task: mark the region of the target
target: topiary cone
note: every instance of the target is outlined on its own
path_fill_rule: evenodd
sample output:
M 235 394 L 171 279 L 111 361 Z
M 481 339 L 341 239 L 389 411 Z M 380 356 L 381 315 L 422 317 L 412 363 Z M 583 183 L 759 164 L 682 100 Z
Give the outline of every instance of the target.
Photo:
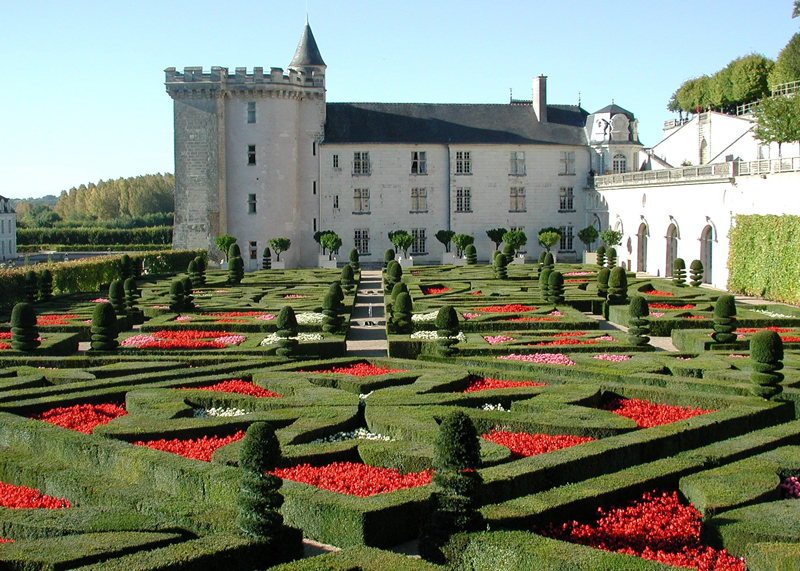
M 393 288 L 395 284 L 402 281 L 403 269 L 397 261 L 394 260 L 388 263 L 386 271 L 386 284 L 389 289 Z
M 690 285 L 693 287 L 699 287 L 703 282 L 704 272 L 704 268 L 703 263 L 699 260 L 693 260 L 690 265 L 690 276 L 691 280 Z
M 629 323 L 627 340 L 629 344 L 636 346 L 643 346 L 647 344 L 650 339 L 647 335 L 649 332 L 649 321 L 647 318 L 649 315 L 649 307 L 645 298 L 635 294 L 631 299 L 629 307 Z
M 597 282 L 598 296 L 602 298 L 607 298 L 608 294 L 609 282 L 611 271 L 609 268 L 604 267 L 598 271 L 597 278 Z
M 39 290 L 38 287 L 38 279 L 36 273 L 32 270 L 28 270 L 25 274 L 23 280 L 23 288 L 25 296 L 25 301 L 28 303 L 34 303 L 37 299 Z
M 391 320 L 392 328 L 394 333 L 405 334 L 411 333 L 413 326 L 412 316 L 413 312 L 413 303 L 410 295 L 406 292 L 400 292 L 392 304 L 392 313 Z
M 388 263 L 395 260 L 396 254 L 395 249 L 389 248 L 384 252 L 383 267 L 385 269 L 387 269 Z
M 349 257 L 349 264 L 354 272 L 360 270 L 360 257 L 357 249 L 353 248 L 350 252 Z
M 236 522 L 238 527 L 244 534 L 262 541 L 270 541 L 278 539 L 283 523 L 283 518 L 279 510 L 284 500 L 280 492 L 282 480 L 267 472 L 276 469 L 281 457 L 280 445 L 272 427 L 267 422 L 255 422 L 249 426 L 242 441 L 239 456 L 240 482 L 240 492 L 237 500 L 238 512 Z
M 169 293 L 170 297 L 169 309 L 174 312 L 179 312 L 183 310 L 184 302 L 183 298 L 184 296 L 184 291 L 182 281 L 178 279 L 174 279 L 171 284 Z
M 125 297 L 124 284 L 122 280 L 113 280 L 109 287 L 109 301 L 113 307 L 115 312 L 119 316 L 126 315 L 127 311 L 126 312 Z
M 552 271 L 548 266 L 544 266 L 539 275 L 539 286 L 540 294 L 543 300 L 546 301 L 548 300 L 550 295 L 549 290 L 549 278 Z
M 449 305 L 445 305 L 440 308 L 435 321 L 437 329 L 437 354 L 443 356 L 449 357 L 459 352 L 456 346 L 458 344 L 459 324 L 458 316 L 454 308 Z
M 184 290 L 183 307 L 182 311 L 194 311 L 195 307 L 193 303 L 193 283 L 190 277 L 186 276 L 181 279 Z
M 627 277 L 626 270 L 621 267 L 614 267 L 610 272 L 608 282 L 608 303 L 611 305 L 620 305 L 625 304 L 627 297 Z
M 332 293 L 338 298 L 340 302 L 343 302 L 345 296 L 341 286 L 339 282 L 332 282 L 328 289 L 328 293 Z
M 38 277 L 38 300 L 45 302 L 52 300 L 53 277 L 51 271 L 46 267 Z
M 550 269 L 554 269 L 555 263 L 554 255 L 550 252 L 545 253 L 544 266 Z
M 606 253 L 606 249 L 602 244 L 597 248 L 596 255 L 597 265 L 601 268 L 605 267 L 606 262 L 605 257 Z
M 278 315 L 277 322 L 278 349 L 276 351 L 276 355 L 284 357 L 292 357 L 296 356 L 299 343 L 296 338 L 298 334 L 298 326 L 294 310 L 291 306 L 284 306 L 280 311 Z
M 496 252 L 493 265 L 494 273 L 496 279 L 504 280 L 508 279 L 507 266 L 509 262 L 508 257 L 504 254 L 500 252 Z
M 39 334 L 36 315 L 32 305 L 28 303 L 16 303 L 12 310 L 11 319 L 11 344 L 12 349 L 20 351 L 33 351 L 42 343 L 39 339 Z
M 353 269 L 349 264 L 343 267 L 341 271 L 340 278 L 340 283 L 348 295 L 353 291 L 355 285 L 355 281 Z
M 686 287 L 686 282 L 685 284 L 686 278 L 685 263 L 682 258 L 676 258 L 673 263 L 673 284 L 677 287 Z
M 322 313 L 324 314 L 323 325 L 323 331 L 337 333 L 341 327 L 342 321 L 340 315 L 344 309 L 340 299 L 335 294 L 328 292 L 323 299 L 323 309 Z
M 473 244 L 470 244 L 465 247 L 464 253 L 466 262 L 466 265 L 477 265 L 477 250 Z

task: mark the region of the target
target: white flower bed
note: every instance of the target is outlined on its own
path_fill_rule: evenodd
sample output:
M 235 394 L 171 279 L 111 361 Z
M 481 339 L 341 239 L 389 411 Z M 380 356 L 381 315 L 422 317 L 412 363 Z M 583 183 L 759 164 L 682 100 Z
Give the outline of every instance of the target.
M 501 403 L 495 404 L 487 403 L 477 408 L 481 410 L 488 411 L 496 411 L 509 412 L 511 411 L 504 409 Z
M 359 428 L 354 431 L 348 432 L 339 432 L 339 433 L 312 441 L 311 444 L 338 442 L 353 440 L 361 440 L 384 441 L 389 442 L 395 440 L 391 437 L 373 433 L 363 428 Z
M 299 325 L 322 324 L 325 316 L 321 313 L 311 312 L 301 312 L 296 315 L 296 320 Z
M 752 310 L 753 312 L 763 314 L 769 317 L 776 318 L 791 318 L 792 316 L 766 310 Z
M 421 331 L 411 334 L 410 337 L 412 339 L 435 340 L 440 338 L 436 331 Z M 466 335 L 460 331 L 458 335 L 449 337 L 451 339 L 456 339 L 461 342 L 466 342 Z
M 412 322 L 418 322 L 423 323 L 436 321 L 435 320 L 438 314 L 438 311 L 433 311 L 433 312 L 421 314 L 412 314 Z
M 295 339 L 300 342 L 317 341 L 322 340 L 323 336 L 318 333 L 300 333 L 295 337 L 290 337 L 291 339 Z M 275 344 L 280 340 L 276 333 L 272 333 L 261 341 L 260 346 L 269 346 Z
M 195 418 L 215 417 L 236 417 L 245 415 L 250 413 L 242 409 L 234 408 L 213 407 L 208 409 L 200 408 L 196 408 L 192 411 Z

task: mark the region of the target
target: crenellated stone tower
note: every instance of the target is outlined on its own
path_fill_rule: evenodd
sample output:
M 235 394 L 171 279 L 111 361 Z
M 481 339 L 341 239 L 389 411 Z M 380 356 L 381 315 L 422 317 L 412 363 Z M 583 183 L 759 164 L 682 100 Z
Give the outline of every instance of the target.
M 224 233 L 236 236 L 248 269 L 256 269 L 268 239 L 282 237 L 291 238 L 292 246 L 281 258 L 291 267 L 316 265 L 318 248 L 313 239 L 319 221 L 319 143 L 323 140 L 326 110 L 325 93 L 325 66 L 308 22 L 287 72 L 273 67 L 267 74 L 258 66 L 250 73 L 244 68 L 236 68 L 233 75 L 225 67 L 212 67 L 209 73 L 199 67 L 186 67 L 182 73 L 173 68 L 166 69 L 166 90 L 174 101 L 175 165 L 175 217 L 173 247 L 215 250 L 214 239 Z

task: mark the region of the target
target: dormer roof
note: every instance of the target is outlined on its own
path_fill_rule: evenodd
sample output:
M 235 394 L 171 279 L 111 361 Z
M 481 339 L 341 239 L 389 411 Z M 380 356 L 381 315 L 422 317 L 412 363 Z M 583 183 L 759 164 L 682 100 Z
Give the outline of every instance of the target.
M 631 120 L 635 119 L 633 113 L 612 103 L 612 104 L 605 107 L 595 112 L 594 115 L 601 114 L 609 114 L 611 115 L 622 114 L 626 116 Z
M 326 66 L 320 53 L 309 24 L 306 23 L 299 43 L 294 56 L 289 66 L 291 68 L 315 66 Z

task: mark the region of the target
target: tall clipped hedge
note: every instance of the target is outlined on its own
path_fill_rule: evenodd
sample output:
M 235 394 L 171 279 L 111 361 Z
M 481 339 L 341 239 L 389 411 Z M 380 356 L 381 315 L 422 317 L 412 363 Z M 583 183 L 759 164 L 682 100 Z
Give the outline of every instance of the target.
M 117 229 L 90 227 L 78 228 L 17 228 L 17 241 L 19 245 L 61 244 L 66 245 L 93 245 L 116 244 L 141 245 L 150 244 L 170 245 L 172 241 L 172 226 L 158 226 L 145 228 Z
M 108 255 L 46 265 L 53 277 L 53 292 L 58 295 L 63 294 L 98 291 L 101 286 L 119 278 L 122 266 L 121 255 Z M 163 250 L 129 254 L 135 267 L 143 264 L 149 274 L 158 274 L 183 271 L 191 260 L 198 256 L 205 257 L 206 252 L 202 250 Z M 9 308 L 18 302 L 25 301 L 24 278 L 28 268 L 23 267 L 9 270 L 0 270 L 0 307 Z
M 729 231 L 730 247 L 728 263 L 730 271 L 728 286 L 729 291 L 757 296 L 776 301 L 800 305 L 800 238 L 800 216 L 792 215 L 738 215 L 736 219 L 736 225 Z

